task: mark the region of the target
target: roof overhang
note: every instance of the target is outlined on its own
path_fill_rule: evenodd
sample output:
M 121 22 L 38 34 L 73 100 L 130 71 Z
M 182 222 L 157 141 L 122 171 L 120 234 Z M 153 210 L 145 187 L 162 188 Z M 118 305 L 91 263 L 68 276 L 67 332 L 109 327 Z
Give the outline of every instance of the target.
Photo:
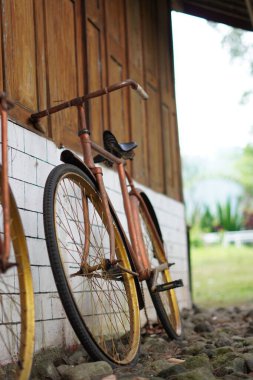
M 171 0 L 172 10 L 174 10 L 189 14 L 195 16 L 207 19 L 207 20 L 215 22 L 223 23 L 234 27 L 252 31 L 253 29 L 253 0 Z

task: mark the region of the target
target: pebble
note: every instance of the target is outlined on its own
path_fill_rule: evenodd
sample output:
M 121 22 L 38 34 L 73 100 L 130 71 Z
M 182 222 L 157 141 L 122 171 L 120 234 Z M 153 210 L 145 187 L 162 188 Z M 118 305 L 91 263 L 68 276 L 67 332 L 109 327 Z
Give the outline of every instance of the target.
M 182 320 L 184 327 L 184 338 L 178 341 L 169 340 L 164 331 L 159 330 L 159 333 L 150 335 L 145 333 L 145 328 L 142 335 L 139 361 L 135 366 L 112 368 L 107 362 L 93 362 L 84 349 L 79 347 L 75 352 L 65 352 L 59 357 L 53 359 L 49 356 L 33 369 L 31 380 L 45 379 L 54 380 L 174 380 L 212 380 L 219 379 L 230 380 L 253 379 L 253 308 L 246 306 L 225 308 L 207 309 L 194 305 L 192 309 L 183 309 L 182 314 Z

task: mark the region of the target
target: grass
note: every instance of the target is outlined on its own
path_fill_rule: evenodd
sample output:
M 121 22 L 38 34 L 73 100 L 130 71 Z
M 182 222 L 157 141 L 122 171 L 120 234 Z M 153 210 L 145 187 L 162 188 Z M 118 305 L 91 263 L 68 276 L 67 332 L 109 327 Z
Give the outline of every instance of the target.
M 193 302 L 199 305 L 210 307 L 211 306 L 226 306 L 253 303 L 253 247 L 243 246 L 239 248 L 234 246 L 225 247 L 219 246 L 213 246 L 211 247 L 191 248 L 192 277 L 193 289 Z

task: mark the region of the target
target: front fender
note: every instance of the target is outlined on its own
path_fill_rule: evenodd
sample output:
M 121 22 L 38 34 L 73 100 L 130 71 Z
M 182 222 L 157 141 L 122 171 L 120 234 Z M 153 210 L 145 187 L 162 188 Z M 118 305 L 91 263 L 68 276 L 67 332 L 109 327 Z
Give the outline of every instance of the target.
M 61 154 L 60 158 L 62 162 L 71 164 L 81 169 L 91 180 L 94 185 L 98 188 L 96 178 L 86 164 L 75 154 L 69 150 L 64 150 Z

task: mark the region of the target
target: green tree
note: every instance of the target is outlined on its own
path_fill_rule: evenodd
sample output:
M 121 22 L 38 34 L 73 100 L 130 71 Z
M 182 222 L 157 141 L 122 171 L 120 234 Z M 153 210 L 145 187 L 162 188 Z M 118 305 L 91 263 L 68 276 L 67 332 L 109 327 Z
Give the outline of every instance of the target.
M 252 144 L 248 144 L 243 150 L 241 157 L 239 158 L 235 164 L 236 172 L 236 178 L 238 182 L 242 184 L 245 194 L 245 195 L 248 201 L 252 199 L 253 199 L 253 146 Z
M 229 28 L 228 32 L 223 36 L 222 43 L 225 49 L 229 50 L 230 56 L 232 61 L 238 60 L 241 61 L 248 63 L 249 74 L 253 75 L 253 49 L 252 36 L 252 32 L 246 32 L 240 29 Z M 248 102 L 253 94 L 253 89 L 247 89 L 242 95 L 241 100 L 241 104 L 244 104 Z M 252 38 L 247 38 L 250 36 Z

